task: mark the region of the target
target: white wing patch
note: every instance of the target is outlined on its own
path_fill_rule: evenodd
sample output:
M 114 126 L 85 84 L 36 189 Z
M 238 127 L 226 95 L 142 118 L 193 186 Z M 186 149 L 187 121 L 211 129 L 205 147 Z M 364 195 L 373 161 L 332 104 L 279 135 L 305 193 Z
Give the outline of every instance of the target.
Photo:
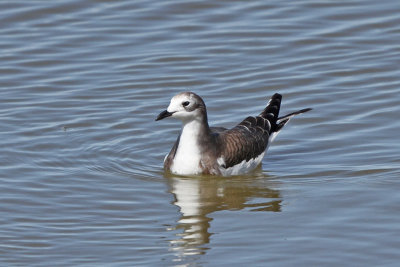
M 249 172 L 257 167 L 261 162 L 264 156 L 265 152 L 264 152 L 255 158 L 251 159 L 248 161 L 244 160 L 238 164 L 228 168 L 222 168 L 220 162 L 226 163 L 222 157 L 217 159 L 217 161 L 220 166 L 220 171 L 223 176 L 239 175 L 242 174 Z
M 217 162 L 219 166 L 221 166 L 225 164 L 225 159 L 223 157 L 219 157 L 218 159 L 217 157 Z

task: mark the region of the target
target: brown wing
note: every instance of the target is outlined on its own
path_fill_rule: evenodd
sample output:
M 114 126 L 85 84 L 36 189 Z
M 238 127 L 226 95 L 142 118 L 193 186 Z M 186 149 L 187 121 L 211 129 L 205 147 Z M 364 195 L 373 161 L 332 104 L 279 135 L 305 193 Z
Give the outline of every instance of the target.
M 256 124 L 259 121 L 264 120 L 260 117 L 248 117 L 237 126 L 220 134 L 219 137 L 221 144 L 220 156 L 224 157 L 225 164 L 224 168 L 229 168 L 245 160 L 247 161 L 260 155 L 267 148 L 269 136 L 269 131 L 262 128 Z
M 282 98 L 280 94 L 274 94 L 266 107 L 260 115 L 255 117 L 248 117 L 232 129 L 221 132 L 218 137 L 221 145 L 220 155 L 219 156 L 224 158 L 225 164 L 224 168 L 228 168 L 240 163 L 244 160 L 248 161 L 255 158 L 264 152 L 268 145 L 270 134 L 275 130 L 280 108 L 281 98 Z

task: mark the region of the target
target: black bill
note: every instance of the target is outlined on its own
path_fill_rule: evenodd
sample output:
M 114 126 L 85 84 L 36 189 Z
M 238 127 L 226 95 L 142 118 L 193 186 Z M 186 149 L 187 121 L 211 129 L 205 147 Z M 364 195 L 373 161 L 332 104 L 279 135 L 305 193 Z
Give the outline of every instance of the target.
M 166 110 L 163 111 L 159 114 L 155 120 L 157 121 L 163 119 L 167 117 L 169 117 L 174 113 L 171 113 Z

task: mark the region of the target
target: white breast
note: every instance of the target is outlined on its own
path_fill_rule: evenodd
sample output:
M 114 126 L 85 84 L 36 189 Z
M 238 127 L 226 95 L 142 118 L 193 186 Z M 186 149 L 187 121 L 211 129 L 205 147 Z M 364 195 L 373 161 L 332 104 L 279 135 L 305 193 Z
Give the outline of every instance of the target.
M 200 174 L 202 171 L 200 164 L 201 156 L 199 147 L 197 141 L 197 135 L 199 131 L 198 127 L 201 127 L 197 121 L 193 121 L 184 125 L 182 131 L 180 138 L 178 147 L 170 169 L 172 173 L 183 175 L 191 175 Z

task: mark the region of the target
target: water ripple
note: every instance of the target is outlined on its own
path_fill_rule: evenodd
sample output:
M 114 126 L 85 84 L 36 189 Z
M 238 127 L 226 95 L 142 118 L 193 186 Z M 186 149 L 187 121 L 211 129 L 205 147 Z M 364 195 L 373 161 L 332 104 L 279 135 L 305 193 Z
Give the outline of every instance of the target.
M 342 265 L 350 262 L 360 265 L 395 265 L 399 261 L 397 250 L 398 216 L 396 212 L 399 169 L 398 152 L 399 76 L 399 7 L 396 1 L 282 1 L 274 3 L 262 1 L 162 1 L 151 3 L 147 1 L 22 1 L 0 3 L 1 40 L 0 93 L 0 200 L 2 204 L 0 227 L 2 265 L 56 265 L 203 265 L 216 264 L 261 265 L 268 261 L 273 265 Z M 206 101 L 211 125 L 231 127 L 247 116 L 259 113 L 274 92 L 283 93 L 282 114 L 312 106 L 313 111 L 293 119 L 272 145 L 259 171 L 249 176 L 222 179 L 171 177 L 162 172 L 162 162 L 176 138 L 181 124 L 175 121 L 154 122 L 156 115 L 167 106 L 171 97 L 178 92 L 188 90 L 198 92 Z

